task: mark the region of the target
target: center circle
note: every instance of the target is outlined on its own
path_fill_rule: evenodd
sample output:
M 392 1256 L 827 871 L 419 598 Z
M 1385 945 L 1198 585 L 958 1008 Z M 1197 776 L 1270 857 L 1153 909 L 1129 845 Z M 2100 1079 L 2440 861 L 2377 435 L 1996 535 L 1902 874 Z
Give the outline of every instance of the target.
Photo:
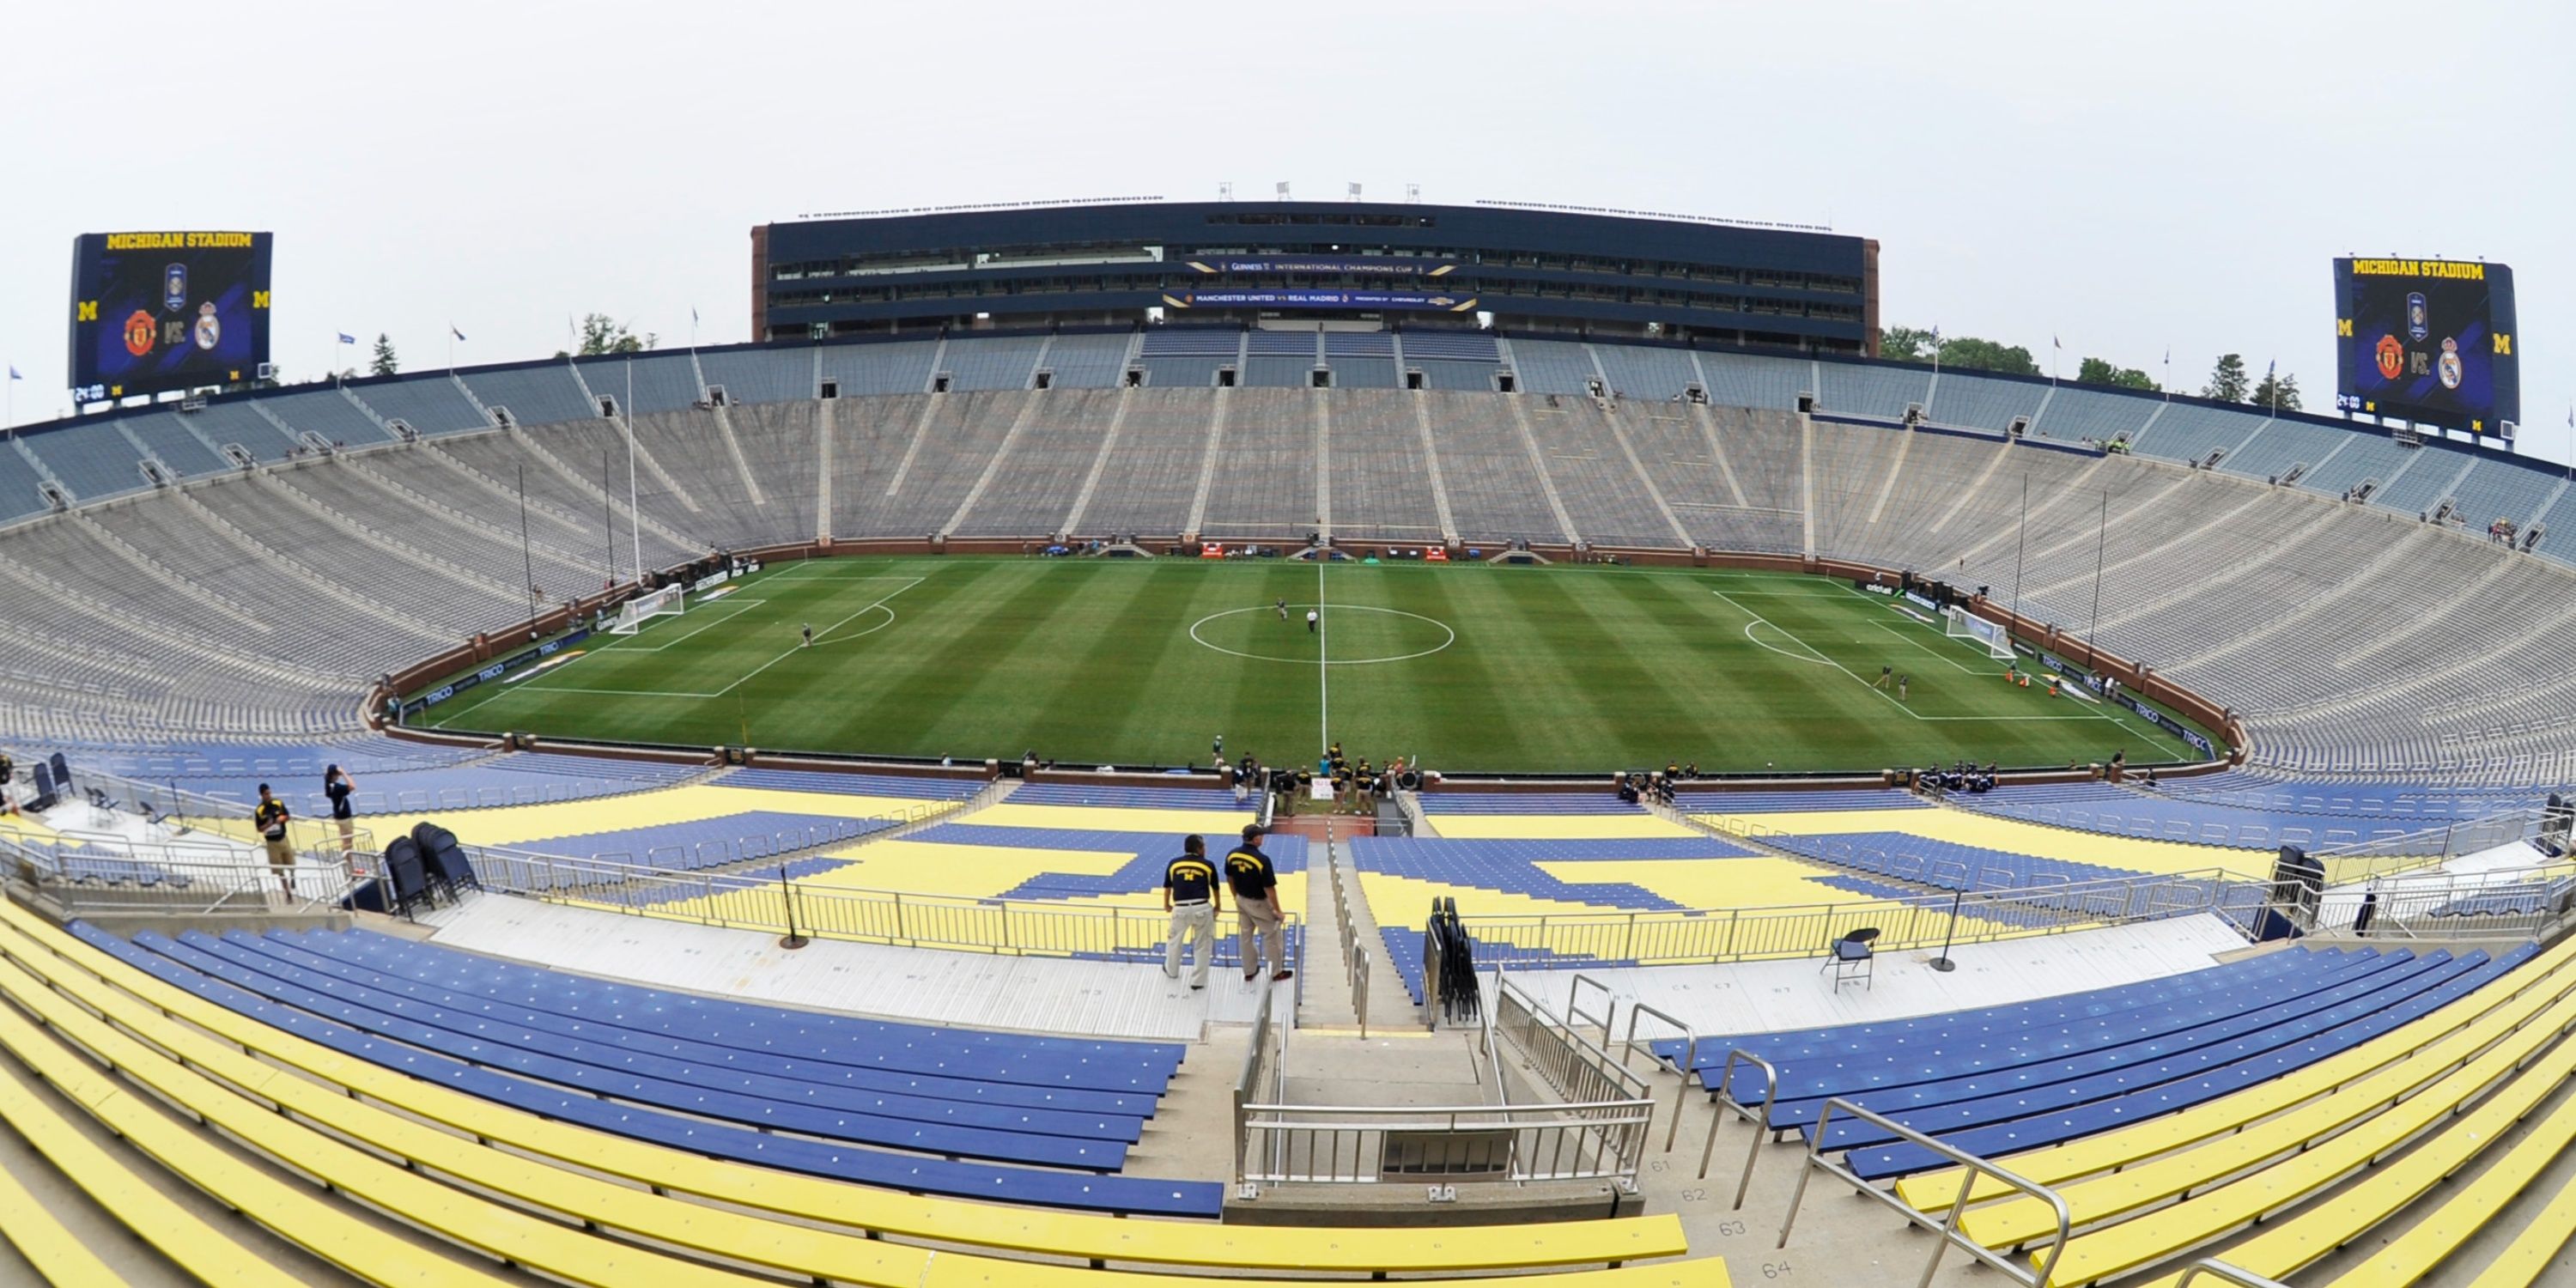
M 1322 658 L 1325 665 L 1370 665 L 1418 659 L 1443 651 L 1456 641 L 1456 631 L 1439 620 L 1405 610 L 1349 604 L 1320 606 L 1322 633 L 1309 634 L 1304 615 L 1318 604 L 1289 604 L 1287 621 L 1234 620 L 1253 614 L 1276 614 L 1276 605 L 1247 607 L 1211 614 L 1193 623 L 1188 630 L 1193 642 L 1217 652 L 1250 660 L 1315 665 L 1324 649 L 1335 649 L 1336 654 Z M 1361 650 L 1359 656 L 1339 656 L 1333 633 L 1344 619 L 1368 624 L 1347 629 L 1344 635 Z M 1278 651 L 1262 652 L 1232 645 L 1255 645 L 1274 631 L 1290 638 Z M 1350 619 L 1353 614 L 1378 616 Z

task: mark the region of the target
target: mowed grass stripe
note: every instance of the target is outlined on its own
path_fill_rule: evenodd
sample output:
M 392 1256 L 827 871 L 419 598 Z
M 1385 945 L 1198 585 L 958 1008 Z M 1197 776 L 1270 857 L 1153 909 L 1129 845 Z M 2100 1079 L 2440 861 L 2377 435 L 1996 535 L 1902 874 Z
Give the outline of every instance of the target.
M 1309 762 L 1318 749 L 1316 653 L 1302 616 L 1316 596 L 1313 565 L 1258 562 L 1025 560 L 950 557 L 845 559 L 784 567 L 744 581 L 736 594 L 766 603 L 726 610 L 722 599 L 494 697 L 473 694 L 430 712 L 432 725 L 701 746 L 742 741 L 768 748 L 969 759 L 1038 753 L 1068 764 L 1205 765 L 1211 735 L 1274 764 Z M 1864 769 L 1965 759 L 2037 766 L 2098 759 L 2125 745 L 2135 762 L 2184 757 L 2178 741 L 2099 718 L 2108 708 L 2008 687 L 1981 654 L 1822 578 L 1734 572 L 1334 565 L 1323 574 L 1335 659 L 1401 655 L 1440 644 L 1439 628 L 1362 608 L 1417 614 L 1456 631 L 1455 643 L 1411 660 L 1331 667 L 1332 731 L 1355 756 L 1422 755 L 1433 769 L 1597 772 L 1680 759 L 1717 771 Z M 1902 707 L 1867 686 L 1883 663 L 1914 674 L 1913 699 Z M 1209 642 L 1263 656 L 1235 657 L 1189 638 L 1194 621 L 1240 609 L 1209 626 Z M 596 689 L 723 695 L 711 698 L 618 697 Z M 811 621 L 822 635 L 814 650 L 796 650 L 798 624 Z M 1756 645 L 1744 633 L 1755 615 L 1775 624 Z M 1279 598 L 1293 605 L 1286 624 L 1270 608 Z M 1809 659 L 1813 647 L 1851 673 Z

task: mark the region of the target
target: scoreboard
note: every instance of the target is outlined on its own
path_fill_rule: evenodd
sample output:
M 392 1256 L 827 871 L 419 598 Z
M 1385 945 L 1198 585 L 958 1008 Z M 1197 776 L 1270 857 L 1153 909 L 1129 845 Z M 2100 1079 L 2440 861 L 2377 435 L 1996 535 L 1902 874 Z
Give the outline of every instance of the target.
M 2338 258 L 2335 262 L 2339 409 L 2506 438 L 2520 416 L 2515 313 L 2511 269 L 2499 264 L 2425 259 Z
M 88 234 L 75 238 L 69 368 L 75 401 L 87 403 L 203 386 L 248 383 L 270 359 L 271 233 L 179 230 Z

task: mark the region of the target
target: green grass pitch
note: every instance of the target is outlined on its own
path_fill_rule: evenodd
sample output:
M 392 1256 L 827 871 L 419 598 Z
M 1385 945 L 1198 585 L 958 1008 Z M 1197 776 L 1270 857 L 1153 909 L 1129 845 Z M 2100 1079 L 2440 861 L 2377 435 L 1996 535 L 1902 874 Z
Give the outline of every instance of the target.
M 473 688 L 415 718 L 424 727 L 606 740 L 977 760 L 1035 753 L 1064 763 L 1129 767 L 1206 763 L 1214 739 L 1275 764 L 1311 761 L 1328 737 L 1375 761 L 1402 754 L 1441 771 L 1597 772 L 1696 761 L 1707 772 L 1862 770 L 1970 759 L 2026 768 L 2105 760 L 2124 747 L 2133 764 L 2193 758 L 2189 747 L 2132 713 L 2005 682 L 2001 663 L 1843 582 L 1807 576 L 1723 571 L 1161 560 L 924 559 L 837 558 L 775 567 L 628 637 L 593 636 L 581 657 L 528 678 Z M 1882 665 L 1912 677 L 1907 699 L 1873 687 Z M 1321 604 L 1321 630 L 1310 632 L 1304 614 Z

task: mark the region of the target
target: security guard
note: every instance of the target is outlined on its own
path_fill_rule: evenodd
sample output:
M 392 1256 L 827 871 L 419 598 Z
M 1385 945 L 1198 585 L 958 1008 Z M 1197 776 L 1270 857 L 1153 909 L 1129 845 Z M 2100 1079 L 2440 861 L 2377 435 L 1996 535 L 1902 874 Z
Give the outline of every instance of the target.
M 1204 838 L 1193 834 L 1184 840 L 1184 854 L 1169 861 L 1163 883 L 1164 906 L 1170 918 L 1166 944 L 1164 970 L 1168 978 L 1179 979 L 1179 963 L 1185 934 L 1193 941 L 1194 963 L 1190 986 L 1194 991 L 1205 987 L 1213 952 L 1215 918 L 1217 910 L 1216 867 L 1206 858 Z
M 1284 912 L 1279 902 L 1275 870 L 1269 857 L 1260 849 L 1260 839 L 1269 830 L 1256 823 L 1242 829 L 1242 843 L 1227 855 L 1225 866 L 1226 877 L 1237 901 L 1239 954 L 1245 969 L 1245 980 L 1250 983 L 1259 977 L 1261 959 L 1256 953 L 1256 940 L 1266 941 L 1272 981 L 1286 981 L 1294 974 L 1285 964 Z

